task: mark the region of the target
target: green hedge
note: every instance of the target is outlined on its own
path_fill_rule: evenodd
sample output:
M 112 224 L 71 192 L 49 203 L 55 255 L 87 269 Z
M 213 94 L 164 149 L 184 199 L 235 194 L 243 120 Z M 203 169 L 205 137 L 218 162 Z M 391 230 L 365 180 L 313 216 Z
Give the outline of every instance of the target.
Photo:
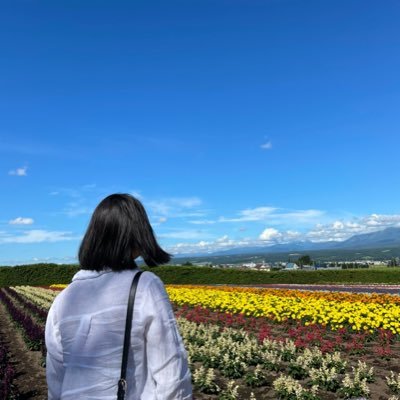
M 316 284 L 331 283 L 377 283 L 400 284 L 400 268 L 388 268 L 333 270 L 299 271 L 277 271 L 267 272 L 232 269 L 220 269 L 205 267 L 165 266 L 150 269 L 167 284 L 241 284 L 246 285 L 276 283 Z M 0 267 L 0 286 L 31 285 L 48 285 L 54 283 L 70 283 L 72 276 L 79 270 L 77 265 L 38 264 L 21 266 L 9 267 Z
M 12 267 L 0 267 L 0 287 L 6 286 L 25 285 L 31 285 L 35 286 L 42 285 L 49 285 L 53 283 L 69 283 L 72 277 L 78 270 L 78 266 L 74 265 L 41 264 L 36 264 L 32 265 L 23 265 Z
M 242 285 L 277 283 L 309 284 L 338 283 L 380 283 L 395 284 L 400 283 L 400 268 L 386 268 L 386 267 L 371 269 L 324 270 L 302 271 L 272 271 L 270 272 L 228 269 L 219 269 L 204 267 L 163 267 L 165 266 L 152 269 L 165 283 L 178 284 L 244 284 Z

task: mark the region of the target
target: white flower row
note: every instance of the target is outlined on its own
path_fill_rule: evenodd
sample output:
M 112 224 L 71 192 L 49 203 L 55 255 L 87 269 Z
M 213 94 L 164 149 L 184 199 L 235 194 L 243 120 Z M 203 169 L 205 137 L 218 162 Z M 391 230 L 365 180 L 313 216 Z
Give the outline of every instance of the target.
M 360 362 L 356 368 L 352 366 L 352 374 L 346 373 L 343 378 L 347 364 L 338 351 L 332 354 L 324 354 L 316 347 L 304 350 L 296 347 L 293 341 L 289 340 L 282 341 L 266 339 L 260 344 L 256 338 L 241 329 L 228 328 L 222 329 L 215 325 L 207 325 L 190 322 L 183 318 L 178 318 L 178 323 L 188 354 L 192 370 L 195 370 L 194 378 L 199 387 L 209 390 L 215 386 L 215 370 L 219 370 L 221 374 L 230 379 L 241 377 L 254 366 L 258 373 L 264 373 L 269 370 L 282 371 L 285 361 L 291 365 L 298 366 L 304 369 L 306 376 L 310 378 L 313 385 L 311 389 L 304 388 L 299 382 L 290 376 L 282 375 L 276 379 L 273 386 L 279 395 L 283 398 L 294 396 L 299 399 L 317 397 L 317 392 L 322 389 L 327 390 L 339 390 L 344 393 L 350 393 L 356 388 L 366 395 L 370 392 L 367 383 L 373 379 L 373 368 L 368 368 L 365 363 Z M 195 362 L 200 362 L 203 366 L 200 370 L 196 370 Z
M 17 286 L 12 288 L 18 293 L 25 297 L 30 301 L 43 308 L 46 309 L 50 308 L 51 305 L 58 292 L 42 288 L 30 286 Z

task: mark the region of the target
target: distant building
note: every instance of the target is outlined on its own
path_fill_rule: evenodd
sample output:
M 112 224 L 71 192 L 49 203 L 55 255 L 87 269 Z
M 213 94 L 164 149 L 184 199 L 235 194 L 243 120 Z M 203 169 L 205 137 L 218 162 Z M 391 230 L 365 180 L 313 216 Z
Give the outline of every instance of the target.
M 251 263 L 246 263 L 242 264 L 242 267 L 247 268 L 255 269 L 253 268 L 255 268 L 257 264 L 253 262 L 249 262 Z
M 256 268 L 263 271 L 270 271 L 271 269 L 271 265 L 267 264 L 264 261 L 262 264 L 258 264 Z
M 299 268 L 299 266 L 295 263 L 290 262 L 288 263 L 287 263 L 284 269 L 285 270 L 298 270 Z

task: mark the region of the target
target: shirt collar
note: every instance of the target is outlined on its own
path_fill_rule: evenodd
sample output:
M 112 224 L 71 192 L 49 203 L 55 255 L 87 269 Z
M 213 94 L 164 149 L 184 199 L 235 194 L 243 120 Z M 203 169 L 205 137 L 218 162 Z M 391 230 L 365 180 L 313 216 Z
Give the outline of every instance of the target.
M 96 278 L 106 273 L 112 272 L 112 269 L 108 268 L 105 268 L 105 269 L 101 271 L 89 270 L 82 269 L 80 270 L 73 276 L 72 281 L 79 280 L 91 279 Z

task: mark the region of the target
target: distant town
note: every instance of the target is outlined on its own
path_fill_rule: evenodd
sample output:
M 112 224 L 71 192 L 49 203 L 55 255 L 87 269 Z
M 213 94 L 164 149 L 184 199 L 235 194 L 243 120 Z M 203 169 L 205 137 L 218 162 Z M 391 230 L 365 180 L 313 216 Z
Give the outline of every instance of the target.
M 363 260 L 347 261 L 325 262 L 314 262 L 307 254 L 294 261 L 282 262 L 283 261 L 271 262 L 266 262 L 263 260 L 259 262 L 227 263 L 214 263 L 206 261 L 198 262 L 193 262 L 187 261 L 181 264 L 176 264 L 183 266 L 193 266 L 219 268 L 227 268 L 244 269 L 264 271 L 278 271 L 309 270 L 328 269 L 333 270 L 357 268 L 384 267 L 396 267 L 400 266 L 400 258 L 394 258 L 386 260 Z

